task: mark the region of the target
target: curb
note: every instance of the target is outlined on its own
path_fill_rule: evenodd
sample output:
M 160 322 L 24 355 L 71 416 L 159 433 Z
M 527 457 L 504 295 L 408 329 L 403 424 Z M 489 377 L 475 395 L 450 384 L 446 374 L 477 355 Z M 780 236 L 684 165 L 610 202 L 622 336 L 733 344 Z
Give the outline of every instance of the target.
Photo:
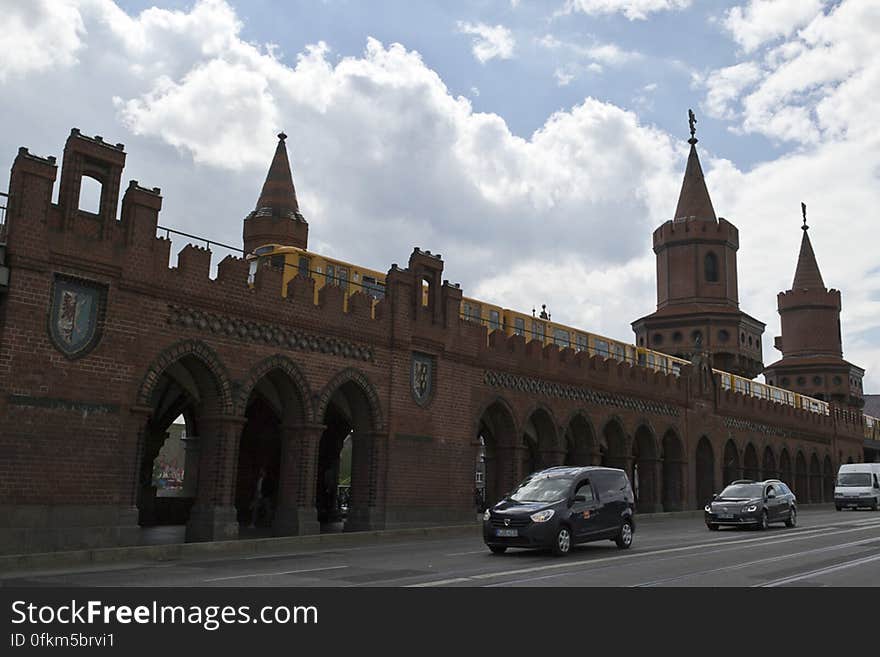
M 467 524 L 328 534 L 192 543 L 100 548 L 70 551 L 24 554 L 0 555 L 0 577 L 37 570 L 89 565 L 144 561 L 155 561 L 159 562 L 201 558 L 270 554 L 277 551 L 292 550 L 314 547 L 328 548 L 392 543 L 407 539 L 425 539 L 479 535 L 481 525 L 476 521 Z M 702 518 L 704 511 L 696 510 L 636 514 L 636 521 L 652 523 L 666 519 Z M 834 509 L 834 504 L 803 504 L 800 508 L 815 510 Z

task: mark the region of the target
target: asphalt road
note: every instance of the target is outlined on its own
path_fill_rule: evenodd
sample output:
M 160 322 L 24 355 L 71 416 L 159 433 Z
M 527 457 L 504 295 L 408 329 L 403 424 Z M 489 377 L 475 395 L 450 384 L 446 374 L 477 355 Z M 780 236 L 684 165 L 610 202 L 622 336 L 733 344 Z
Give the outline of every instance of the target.
M 798 528 L 775 526 L 764 532 L 744 529 L 707 530 L 701 518 L 655 518 L 639 523 L 631 550 L 619 550 L 610 540 L 579 546 L 562 559 L 545 552 L 512 550 L 503 555 L 491 555 L 478 535 L 438 539 L 414 539 L 403 542 L 320 550 L 306 549 L 278 554 L 153 563 L 128 563 L 2 576 L 0 586 L 243 586 L 326 586 L 341 587 L 364 586 L 731 586 L 880 586 L 880 513 L 867 511 L 801 510 Z

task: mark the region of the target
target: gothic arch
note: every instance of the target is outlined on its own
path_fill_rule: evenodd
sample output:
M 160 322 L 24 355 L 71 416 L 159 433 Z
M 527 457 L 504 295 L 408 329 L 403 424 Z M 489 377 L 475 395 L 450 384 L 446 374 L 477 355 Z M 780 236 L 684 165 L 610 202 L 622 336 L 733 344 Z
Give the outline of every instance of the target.
M 473 426 L 472 435 L 479 435 L 483 425 L 484 419 L 489 411 L 494 408 L 498 407 L 504 411 L 510 424 L 504 434 L 510 434 L 512 442 L 511 444 L 503 443 L 498 443 L 504 446 L 513 446 L 519 433 L 519 428 L 516 421 L 516 414 L 511 404 L 503 396 L 495 396 L 483 404 L 480 408 L 476 416 Z
M 346 368 L 333 377 L 324 387 L 318 399 L 315 410 L 315 416 L 320 421 L 325 415 L 333 394 L 342 386 L 350 382 L 358 386 L 368 402 L 371 422 L 373 429 L 377 431 L 384 429 L 384 424 L 379 397 L 374 387 L 365 374 L 354 368 Z
M 276 370 L 281 372 L 289 379 L 298 395 L 302 408 L 303 422 L 312 422 L 314 415 L 312 404 L 312 395 L 307 381 L 304 376 L 294 362 L 282 354 L 276 354 L 261 361 L 252 367 L 244 381 L 239 388 L 235 401 L 235 408 L 239 415 L 243 415 L 249 399 L 255 388 L 264 376 Z
M 141 383 L 137 397 L 137 405 L 146 406 L 151 405 L 151 398 L 162 375 L 171 365 L 189 356 L 198 360 L 213 375 L 220 412 L 232 415 L 234 407 L 229 373 L 215 352 L 205 343 L 200 340 L 188 339 L 176 343 L 168 347 L 157 356 L 149 367 Z

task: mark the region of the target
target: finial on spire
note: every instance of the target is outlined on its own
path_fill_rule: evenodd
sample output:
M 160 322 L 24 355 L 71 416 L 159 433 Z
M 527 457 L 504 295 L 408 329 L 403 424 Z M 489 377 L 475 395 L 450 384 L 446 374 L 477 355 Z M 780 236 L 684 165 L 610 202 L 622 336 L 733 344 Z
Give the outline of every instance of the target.
M 802 208 L 803 222 L 802 230 L 807 231 L 809 227 L 808 227 L 807 223 L 806 214 L 806 205 L 803 201 L 801 204 Z
M 287 136 L 283 131 L 279 133 L 278 134 L 277 136 L 280 141 L 285 141 L 287 137 Z
M 697 120 L 693 111 L 690 109 L 688 110 L 689 122 L 689 126 L 691 137 L 689 140 L 690 145 L 696 144 L 698 140 L 695 137 L 696 128 L 695 127 Z

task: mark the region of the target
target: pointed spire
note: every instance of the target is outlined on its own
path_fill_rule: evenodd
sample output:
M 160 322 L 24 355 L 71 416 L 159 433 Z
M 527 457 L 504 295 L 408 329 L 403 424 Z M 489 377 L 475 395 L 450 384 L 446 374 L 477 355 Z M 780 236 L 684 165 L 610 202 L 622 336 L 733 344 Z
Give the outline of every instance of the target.
M 792 288 L 793 290 L 800 289 L 826 289 L 822 278 L 808 234 L 809 227 L 806 222 L 806 205 L 802 202 L 803 224 L 802 228 L 803 234 L 799 256 Z
M 698 141 L 695 137 L 695 125 L 697 121 L 692 110 L 689 110 L 689 122 L 691 137 L 688 141 L 691 146 L 681 190 L 674 217 L 676 219 L 695 217 L 699 219 L 716 221 L 717 219 L 705 182 L 700 162 L 695 146 Z
M 282 132 L 278 134 L 278 142 L 275 153 L 254 212 L 252 216 L 270 216 L 285 217 L 305 221 L 299 211 L 298 202 L 294 186 L 285 142 L 287 135 Z

